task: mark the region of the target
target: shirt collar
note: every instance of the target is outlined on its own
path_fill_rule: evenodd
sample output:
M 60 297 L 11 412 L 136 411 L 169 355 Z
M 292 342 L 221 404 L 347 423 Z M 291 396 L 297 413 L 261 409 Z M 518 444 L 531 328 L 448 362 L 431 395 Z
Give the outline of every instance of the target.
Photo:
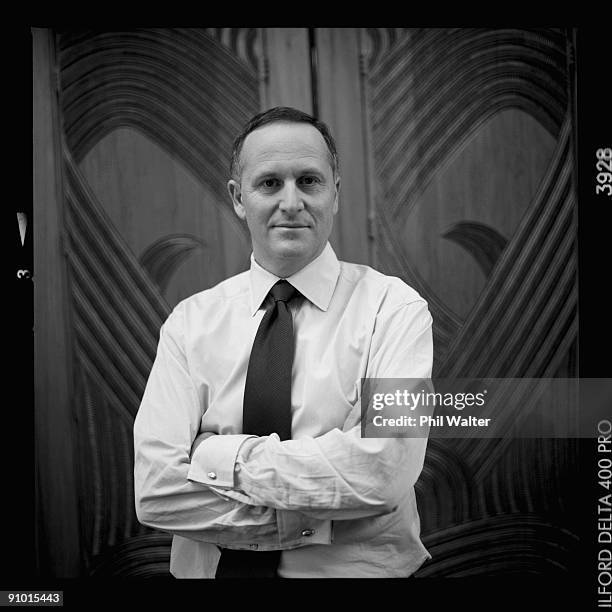
M 285 279 L 317 307 L 323 311 L 328 309 L 337 281 L 340 271 L 340 265 L 336 255 L 328 241 L 320 255 L 307 265 L 294 274 Z M 261 267 L 255 260 L 251 253 L 251 264 L 249 275 L 251 298 L 251 316 L 255 315 L 272 287 L 280 278 Z

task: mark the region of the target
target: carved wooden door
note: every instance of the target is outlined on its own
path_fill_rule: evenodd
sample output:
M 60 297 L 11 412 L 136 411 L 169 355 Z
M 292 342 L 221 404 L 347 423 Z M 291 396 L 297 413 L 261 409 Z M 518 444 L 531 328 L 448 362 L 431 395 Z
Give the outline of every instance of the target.
M 563 30 L 391 29 L 158 28 L 123 31 L 33 31 L 35 166 L 35 319 L 39 553 L 41 572 L 63 576 L 80 574 L 148 576 L 167 575 L 170 536 L 141 527 L 134 514 L 132 424 L 152 362 L 161 323 L 178 301 L 248 267 L 249 235 L 233 213 L 225 187 L 231 141 L 245 120 L 258 111 L 276 105 L 297 106 L 327 121 L 338 141 L 342 181 L 340 208 L 331 241 L 341 259 L 368 264 L 411 283 L 428 301 L 434 318 L 436 376 L 575 376 L 576 284 L 572 138 L 570 40 Z M 565 508 L 560 474 L 568 475 L 574 450 L 569 444 L 526 441 L 501 444 L 486 440 L 443 445 L 432 439 L 418 489 L 424 541 L 435 557 L 420 574 L 442 576 L 540 570 L 567 565 L 574 537 L 560 518 Z M 526 473 L 521 489 L 508 474 L 518 468 Z M 527 562 L 518 554 L 526 545 L 532 554 Z

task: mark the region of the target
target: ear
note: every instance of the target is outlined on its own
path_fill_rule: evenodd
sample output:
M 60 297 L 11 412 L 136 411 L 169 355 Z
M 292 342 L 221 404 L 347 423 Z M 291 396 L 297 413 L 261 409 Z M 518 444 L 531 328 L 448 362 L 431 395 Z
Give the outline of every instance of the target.
M 230 179 L 227 184 L 228 191 L 232 201 L 235 212 L 240 219 L 245 220 L 246 218 L 246 212 L 244 206 L 242 202 L 242 197 L 240 184 L 236 180 Z
M 333 212 L 334 216 L 337 213 L 339 205 L 339 197 L 341 182 L 340 176 L 338 175 L 335 180 L 335 190 L 336 190 L 333 208 Z

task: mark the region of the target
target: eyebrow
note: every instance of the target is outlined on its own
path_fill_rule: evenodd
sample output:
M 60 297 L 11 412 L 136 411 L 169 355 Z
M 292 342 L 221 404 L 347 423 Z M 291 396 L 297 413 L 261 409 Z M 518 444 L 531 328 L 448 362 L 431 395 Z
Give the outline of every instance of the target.
M 263 180 L 267 178 L 274 178 L 279 174 L 276 170 L 272 169 L 262 170 L 257 172 L 252 175 L 252 181 L 257 182 Z M 322 176 L 325 174 L 321 169 L 314 166 L 308 166 L 300 170 L 299 174 L 300 176 L 313 174 L 318 176 Z

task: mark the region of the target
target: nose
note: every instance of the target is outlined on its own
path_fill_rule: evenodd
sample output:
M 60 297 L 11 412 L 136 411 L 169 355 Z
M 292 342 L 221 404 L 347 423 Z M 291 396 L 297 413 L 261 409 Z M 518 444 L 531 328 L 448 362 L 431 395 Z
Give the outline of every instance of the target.
M 280 195 L 279 207 L 282 212 L 293 213 L 303 210 L 304 206 L 300 192 L 295 183 L 291 182 L 287 182 L 284 187 Z

